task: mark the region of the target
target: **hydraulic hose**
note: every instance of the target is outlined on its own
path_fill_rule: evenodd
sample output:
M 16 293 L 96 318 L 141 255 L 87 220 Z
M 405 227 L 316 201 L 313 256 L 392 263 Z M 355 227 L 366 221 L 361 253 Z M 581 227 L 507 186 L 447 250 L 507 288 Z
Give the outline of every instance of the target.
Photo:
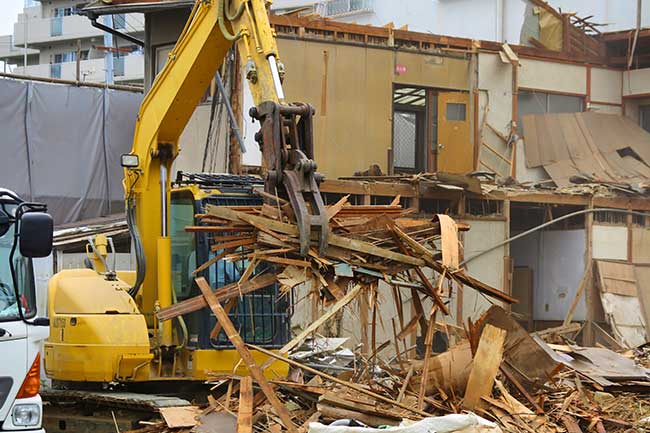
M 134 285 L 128 292 L 133 299 L 138 293 L 144 280 L 146 272 L 146 258 L 145 256 L 141 238 L 135 220 L 135 207 L 130 198 L 127 202 L 128 209 L 126 213 L 128 230 L 132 240 L 133 240 L 134 250 L 136 258 L 136 280 Z

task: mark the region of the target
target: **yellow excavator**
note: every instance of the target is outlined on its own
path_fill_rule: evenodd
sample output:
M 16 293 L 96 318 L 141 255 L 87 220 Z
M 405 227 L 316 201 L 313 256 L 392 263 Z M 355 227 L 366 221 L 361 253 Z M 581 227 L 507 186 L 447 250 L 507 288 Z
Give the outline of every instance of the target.
M 302 254 L 307 253 L 313 241 L 322 251 L 327 247 L 328 223 L 318 184 L 322 179 L 313 160 L 312 107 L 301 103 L 285 104 L 282 86 L 284 71 L 268 16 L 270 0 L 197 0 L 176 45 L 143 101 L 138 115 L 132 151 L 122 156 L 126 210 L 137 266 L 137 271 L 117 271 L 110 266 L 111 240 L 100 236 L 89 241 L 88 252 L 93 267 L 86 269 L 63 270 L 50 280 L 48 290 L 48 312 L 50 319 L 50 338 L 45 342 L 44 361 L 46 374 L 57 383 L 70 387 L 82 384 L 131 384 L 166 381 L 203 381 L 212 373 L 247 373 L 224 334 L 211 335 L 215 320 L 207 309 L 165 322 L 157 321 L 156 311 L 200 293 L 193 283 L 193 270 L 219 253 L 209 249 L 211 239 L 205 234 L 184 231 L 186 226 L 196 225 L 195 216 L 205 204 L 228 205 L 260 205 L 262 199 L 251 190 L 264 184 L 265 191 L 282 196 L 291 202 L 300 232 Z M 195 108 L 233 44 L 237 47 L 246 78 L 256 105 L 250 113 L 262 126 L 255 139 L 260 144 L 266 169 L 265 178 L 206 174 L 188 175 L 181 173 L 173 182 L 169 174 L 179 150 L 179 137 Z M 288 340 L 290 300 L 280 298 L 275 287 L 271 286 L 247 295 L 230 314 L 246 341 L 268 347 L 279 347 Z M 219 261 L 200 273 L 215 288 L 236 281 L 247 263 Z M 277 363 L 266 370 L 281 374 L 287 367 Z M 258 363 L 266 358 L 255 351 Z

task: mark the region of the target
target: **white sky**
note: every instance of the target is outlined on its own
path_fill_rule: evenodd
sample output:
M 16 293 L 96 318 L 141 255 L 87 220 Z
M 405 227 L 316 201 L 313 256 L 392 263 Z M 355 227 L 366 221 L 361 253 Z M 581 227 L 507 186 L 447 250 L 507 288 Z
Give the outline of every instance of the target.
M 17 20 L 17 16 L 22 10 L 24 4 L 23 0 L 0 0 L 0 35 L 7 35 L 13 33 L 13 23 Z

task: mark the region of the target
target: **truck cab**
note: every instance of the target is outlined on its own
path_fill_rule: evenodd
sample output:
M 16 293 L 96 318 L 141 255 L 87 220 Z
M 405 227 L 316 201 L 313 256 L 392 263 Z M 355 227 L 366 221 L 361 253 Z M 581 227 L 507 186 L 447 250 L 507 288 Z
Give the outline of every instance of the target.
M 48 335 L 48 321 L 38 316 L 32 258 L 48 256 L 51 252 L 53 223 L 44 205 L 25 202 L 13 192 L 0 187 L 0 357 L 0 431 L 45 432 L 41 429 L 42 409 L 41 398 L 38 393 L 40 386 L 40 344 Z

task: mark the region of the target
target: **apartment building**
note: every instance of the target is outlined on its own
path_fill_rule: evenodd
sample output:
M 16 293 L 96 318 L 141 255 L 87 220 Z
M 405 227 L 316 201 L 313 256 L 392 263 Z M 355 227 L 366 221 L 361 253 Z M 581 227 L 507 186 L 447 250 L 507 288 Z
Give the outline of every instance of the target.
M 379 26 L 390 26 L 407 29 L 413 31 L 482 40 L 489 40 L 514 44 L 529 45 L 528 38 L 538 33 L 539 20 L 543 12 L 537 5 L 525 0 L 411 0 L 404 2 L 389 0 L 275 0 L 273 4 L 274 13 L 280 14 L 292 12 L 302 14 L 315 14 L 341 22 Z M 604 32 L 627 30 L 636 26 L 637 2 L 633 0 L 547 0 L 548 4 L 562 12 L 575 13 L 580 17 L 590 16 L 591 21 L 599 23 L 599 29 Z M 641 12 L 641 27 L 650 27 L 650 5 L 643 5 Z
M 142 84 L 144 72 L 144 57 L 142 49 L 138 44 L 118 36 L 109 36 L 105 31 L 93 26 L 91 21 L 85 16 L 78 15 L 79 0 L 26 0 L 23 12 L 19 14 L 13 28 L 13 35 L 0 35 L 0 58 L 5 64 L 5 72 L 24 76 L 96 82 L 105 82 L 109 76 L 106 71 L 112 71 L 112 81 L 121 84 Z M 136 39 L 142 39 L 144 34 L 144 18 L 142 14 L 119 14 L 100 18 L 98 22 Z

